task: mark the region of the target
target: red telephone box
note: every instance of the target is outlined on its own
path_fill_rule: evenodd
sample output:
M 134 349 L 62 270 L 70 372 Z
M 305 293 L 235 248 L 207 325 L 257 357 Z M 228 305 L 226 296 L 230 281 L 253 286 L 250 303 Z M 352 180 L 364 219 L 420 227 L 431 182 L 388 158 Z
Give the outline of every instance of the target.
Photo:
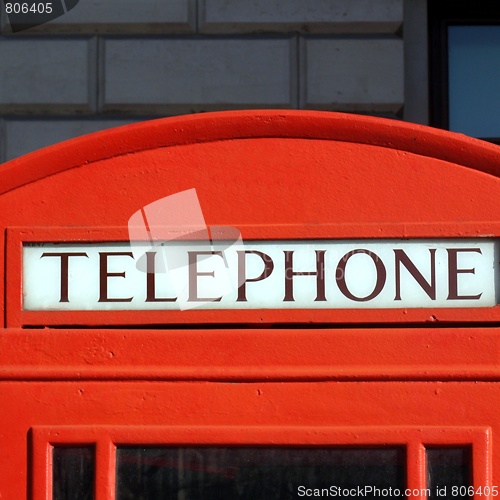
M 172 118 L 124 127 L 65 142 L 2 165 L 0 172 L 1 247 L 3 251 L 0 348 L 0 451 L 0 498 L 45 500 L 206 499 L 277 499 L 325 497 L 493 498 L 500 495 L 500 455 L 495 444 L 500 434 L 499 306 L 500 150 L 495 146 L 454 134 L 390 120 L 330 113 L 293 111 L 245 111 Z

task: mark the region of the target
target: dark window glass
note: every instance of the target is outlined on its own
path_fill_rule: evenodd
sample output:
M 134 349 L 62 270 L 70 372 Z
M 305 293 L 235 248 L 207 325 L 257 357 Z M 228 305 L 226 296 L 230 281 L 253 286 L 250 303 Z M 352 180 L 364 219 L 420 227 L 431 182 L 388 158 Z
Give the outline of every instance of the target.
M 336 487 L 343 489 L 362 488 L 366 494 L 364 498 L 380 498 L 375 489 L 399 489 L 403 495 L 406 479 L 406 461 L 404 448 L 248 448 L 166 448 L 122 447 L 117 449 L 117 500 L 234 500 L 285 500 L 308 496 L 306 490 L 324 490 Z M 349 498 L 349 493 L 341 496 Z M 364 489 L 371 486 L 372 491 Z M 361 496 L 356 492 L 356 499 Z
M 448 43 L 449 129 L 475 137 L 488 138 L 500 138 L 500 95 L 499 91 L 500 73 L 500 26 L 473 26 L 453 25 L 448 27 Z
M 500 125 L 497 117 L 500 112 L 500 101 L 497 90 L 500 71 L 499 57 L 500 45 L 500 2 L 463 2 L 455 0 L 428 0 L 427 4 L 429 17 L 429 43 L 431 114 L 431 125 L 466 134 L 500 144 Z
M 428 448 L 426 452 L 427 458 L 427 464 L 428 486 L 431 492 L 431 497 L 443 500 L 464 499 L 472 498 L 467 494 L 467 489 L 471 484 L 471 470 L 472 464 L 470 447 L 447 447 L 439 448 Z
M 93 447 L 53 447 L 53 500 L 94 500 L 94 451 Z

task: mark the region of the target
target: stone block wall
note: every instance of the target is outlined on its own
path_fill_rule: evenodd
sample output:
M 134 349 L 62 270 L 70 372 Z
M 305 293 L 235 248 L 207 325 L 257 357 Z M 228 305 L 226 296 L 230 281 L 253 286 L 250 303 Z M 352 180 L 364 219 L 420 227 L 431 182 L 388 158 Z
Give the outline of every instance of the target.
M 100 129 L 152 118 L 204 111 L 252 108 L 309 109 L 332 110 L 404 118 L 405 96 L 405 41 L 403 34 L 405 0 L 80 0 L 77 6 L 56 20 L 23 32 L 12 34 L 4 11 L 0 39 L 0 160 L 5 161 L 47 145 Z

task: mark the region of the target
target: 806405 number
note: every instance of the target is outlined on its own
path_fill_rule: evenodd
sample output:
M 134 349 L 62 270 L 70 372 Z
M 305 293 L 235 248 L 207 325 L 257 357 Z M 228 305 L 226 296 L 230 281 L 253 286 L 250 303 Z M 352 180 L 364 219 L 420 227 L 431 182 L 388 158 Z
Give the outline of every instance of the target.
M 51 14 L 53 10 L 52 2 L 43 2 L 35 3 L 37 2 L 29 3 L 10 2 L 5 4 L 6 12 L 8 14 L 26 14 L 30 13 L 39 14 Z
M 493 486 L 480 486 L 476 487 L 472 486 L 451 486 L 451 497 L 469 497 L 476 496 L 497 497 L 499 494 L 499 489 L 497 485 Z

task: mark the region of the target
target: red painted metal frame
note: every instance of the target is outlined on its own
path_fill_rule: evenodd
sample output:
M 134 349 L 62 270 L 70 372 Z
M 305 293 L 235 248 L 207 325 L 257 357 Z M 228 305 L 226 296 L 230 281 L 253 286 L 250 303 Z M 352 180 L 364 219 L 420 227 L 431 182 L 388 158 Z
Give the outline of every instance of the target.
M 203 115 L 191 115 L 170 119 L 160 119 L 95 133 L 81 138 L 70 140 L 11 161 L 4 165 L 0 173 L 0 194 L 57 173 L 82 165 L 121 155 L 159 148 L 226 140 L 281 137 L 285 138 L 316 139 L 374 145 L 439 159 L 500 177 L 500 151 L 498 147 L 463 135 L 403 122 L 350 114 L 309 111 L 257 110 L 207 113 Z
M 1 166 L 0 180 L 0 247 L 6 251 L 6 276 L 0 265 L 0 309 L 6 304 L 0 341 L 1 446 L 11 452 L 0 473 L 0 497 L 17 500 L 24 497 L 30 478 L 25 466 L 31 462 L 33 500 L 51 500 L 51 448 L 58 444 L 95 444 L 97 457 L 96 500 L 111 500 L 114 494 L 115 444 L 246 444 L 351 445 L 391 443 L 408 446 L 409 487 L 425 485 L 424 446 L 473 444 L 474 484 L 482 487 L 500 481 L 500 456 L 491 453 L 491 442 L 499 431 L 500 371 L 500 307 L 479 309 L 187 311 L 171 312 L 39 312 L 22 310 L 22 242 L 52 242 L 127 241 L 127 218 L 149 202 L 194 186 L 178 180 L 187 165 L 189 174 L 204 182 L 199 196 L 209 225 L 231 225 L 240 229 L 243 239 L 500 238 L 500 148 L 464 136 L 395 121 L 333 113 L 286 111 L 243 111 L 164 119 L 99 133 L 48 148 Z M 350 169 L 365 161 L 368 182 L 357 191 L 360 200 L 338 190 L 348 207 L 336 218 L 318 202 L 315 189 L 319 186 L 324 196 L 337 181 L 327 177 L 332 143 L 347 156 L 340 180 L 356 188 Z M 374 206 L 377 218 L 366 208 L 361 219 L 356 211 L 381 187 L 371 169 L 380 164 L 387 185 L 395 168 L 410 158 L 398 184 L 418 193 L 418 210 L 405 198 L 398 207 Z M 217 162 L 229 151 L 236 156 L 252 152 L 254 141 L 257 152 L 253 160 L 271 153 L 269 162 L 256 172 L 261 176 L 270 171 L 270 192 L 264 183 L 252 183 L 243 208 L 240 199 L 253 172 L 237 177 L 230 161 L 220 172 Z M 289 163 L 314 179 L 304 193 L 301 179 L 286 178 L 287 170 L 273 169 L 277 160 Z M 421 177 L 421 171 L 435 170 L 444 200 L 433 201 L 426 194 L 427 179 Z M 300 163 L 288 149 L 294 139 L 315 141 L 302 149 Z M 308 170 L 309 152 L 318 152 L 319 169 Z M 235 188 L 220 201 L 219 181 Z M 107 182 L 119 186 L 109 200 L 106 196 Z M 259 220 L 254 209 L 258 202 L 266 206 Z M 443 202 L 447 216 L 433 220 Z M 277 190 L 284 204 L 275 209 Z M 391 200 L 391 186 L 384 191 L 386 202 Z M 468 216 L 460 217 L 464 199 Z M 180 161 L 181 172 L 170 167 Z M 207 155 L 200 166 L 200 152 Z
M 142 176 L 134 195 L 131 212 L 153 201 L 163 191 L 148 184 L 148 175 L 161 170 L 163 179 L 169 179 L 171 165 L 178 161 L 190 167 L 195 178 L 204 183 L 201 201 L 210 214 L 209 225 L 229 223 L 240 229 L 243 239 L 321 239 L 499 237 L 500 233 L 496 187 L 486 196 L 480 190 L 500 178 L 500 149 L 496 146 L 456 134 L 396 121 L 336 113 L 270 110 L 226 112 L 157 120 L 106 131 L 56 145 L 5 164 L 0 171 L 0 192 L 3 199 L 12 201 L 3 211 L 0 223 L 7 228 L 7 273 L 4 282 L 9 293 L 0 302 L 7 305 L 4 315 L 5 326 L 124 326 L 182 324 L 229 324 L 252 325 L 291 324 L 394 324 L 428 323 L 433 325 L 469 322 L 499 323 L 500 307 L 471 309 L 466 308 L 440 309 L 315 310 L 312 318 L 310 310 L 157 311 L 101 312 L 43 312 L 23 311 L 20 306 L 21 263 L 19 258 L 21 241 L 106 241 L 127 239 L 125 204 L 128 199 L 127 182 L 110 204 L 105 215 L 93 208 L 92 180 L 97 173 L 101 184 L 112 174 L 111 182 L 123 182 L 119 169 L 128 165 Z M 473 195 L 479 204 L 487 203 L 482 211 L 469 204 L 469 216 L 459 221 L 461 200 L 453 196 L 468 197 L 458 185 L 444 203 L 448 211 L 442 222 L 434 221 L 427 211 L 424 179 L 414 188 L 421 212 L 416 218 L 410 200 L 403 200 L 404 214 L 396 210 L 374 223 L 365 209 L 361 222 L 354 221 L 349 210 L 343 210 L 337 220 L 329 213 L 321 213 L 322 206 L 317 204 L 318 214 L 313 221 L 303 220 L 300 210 L 287 218 L 273 211 L 273 197 L 266 196 L 266 186 L 258 184 L 250 186 L 251 202 L 257 204 L 259 195 L 270 213 L 263 218 L 265 224 L 252 225 L 253 214 L 249 210 L 232 213 L 251 173 L 245 172 L 243 178 L 233 177 L 233 167 L 225 166 L 220 179 L 205 166 L 199 168 L 197 156 L 209 153 L 208 166 L 216 166 L 219 157 L 223 160 L 228 148 L 236 151 L 255 142 L 255 162 L 272 151 L 272 161 L 291 162 L 291 158 L 282 160 L 281 149 L 268 149 L 273 141 L 316 141 L 317 146 L 331 143 L 352 161 L 353 170 L 366 161 L 380 162 L 384 178 L 371 177 L 357 195 L 361 197 L 353 206 L 361 209 L 367 198 L 377 195 L 378 186 L 390 181 L 392 171 L 383 165 L 388 150 L 396 154 L 391 160 L 393 166 L 412 158 L 405 166 L 412 176 L 430 161 L 437 176 L 434 182 L 444 184 L 450 181 L 447 172 L 451 165 L 460 177 L 468 169 L 481 187 Z M 301 194 L 302 184 L 291 182 L 288 190 L 280 191 L 285 210 L 294 205 L 294 194 L 301 196 L 297 206 L 308 204 L 314 193 Z M 30 205 L 37 192 L 33 186 L 50 178 L 66 196 L 65 202 L 58 206 L 57 190 L 45 198 L 40 187 L 40 202 Z M 218 181 L 234 183 L 235 189 L 222 204 L 232 202 L 228 215 L 218 204 Z M 309 189 L 324 184 L 322 170 L 329 166 L 328 155 L 336 150 L 324 152 L 315 160 L 321 164 Z M 269 172 L 269 182 L 278 189 L 283 181 L 283 171 Z M 340 175 L 347 186 L 355 185 L 344 165 Z M 309 158 L 303 144 L 296 146 L 305 160 Z M 74 190 L 78 179 L 84 179 L 84 190 Z M 89 214 L 82 214 L 82 199 L 87 205 Z M 344 203 L 351 203 L 349 194 L 342 193 Z M 151 162 L 153 170 L 137 170 Z M 172 183 L 171 190 L 181 189 L 181 184 Z M 77 196 L 81 205 L 71 206 Z M 201 148 L 191 155 L 188 148 Z M 161 154 L 169 150 L 169 161 Z M 109 230 L 109 224 L 123 224 Z M 31 229 L 12 229 L 30 225 Z M 173 178 L 184 173 L 175 171 Z M 153 187 L 157 195 L 149 195 Z M 136 177 L 127 177 L 129 184 Z M 101 170 L 91 170 L 97 164 Z
M 0 337 L 1 382 L 68 382 L 72 381 L 133 382 L 228 382 L 232 383 L 257 382 L 339 382 L 362 381 L 494 382 L 500 380 L 500 328 L 444 328 L 438 330 L 422 327 L 418 328 L 282 329 L 172 329 L 166 330 L 94 329 L 9 329 L 8 333 Z M 456 406 L 462 409 L 462 401 Z
M 52 500 L 52 448 L 59 445 L 94 445 L 96 456 L 95 500 L 112 500 L 115 496 L 116 470 L 116 445 L 173 446 L 193 445 L 202 446 L 298 446 L 308 447 L 349 446 L 402 446 L 406 448 L 407 464 L 407 488 L 421 491 L 427 488 L 425 449 L 431 446 L 472 446 L 473 484 L 476 488 L 492 486 L 491 467 L 491 432 L 489 428 L 423 427 L 306 427 L 266 426 L 244 427 L 234 426 L 226 427 L 210 426 L 194 427 L 184 426 L 162 427 L 108 427 L 104 426 L 90 427 L 55 426 L 51 427 L 33 427 L 32 434 L 33 500 Z M 490 500 L 491 496 L 477 496 L 475 500 Z M 410 498 L 425 499 L 424 495 L 415 495 Z

